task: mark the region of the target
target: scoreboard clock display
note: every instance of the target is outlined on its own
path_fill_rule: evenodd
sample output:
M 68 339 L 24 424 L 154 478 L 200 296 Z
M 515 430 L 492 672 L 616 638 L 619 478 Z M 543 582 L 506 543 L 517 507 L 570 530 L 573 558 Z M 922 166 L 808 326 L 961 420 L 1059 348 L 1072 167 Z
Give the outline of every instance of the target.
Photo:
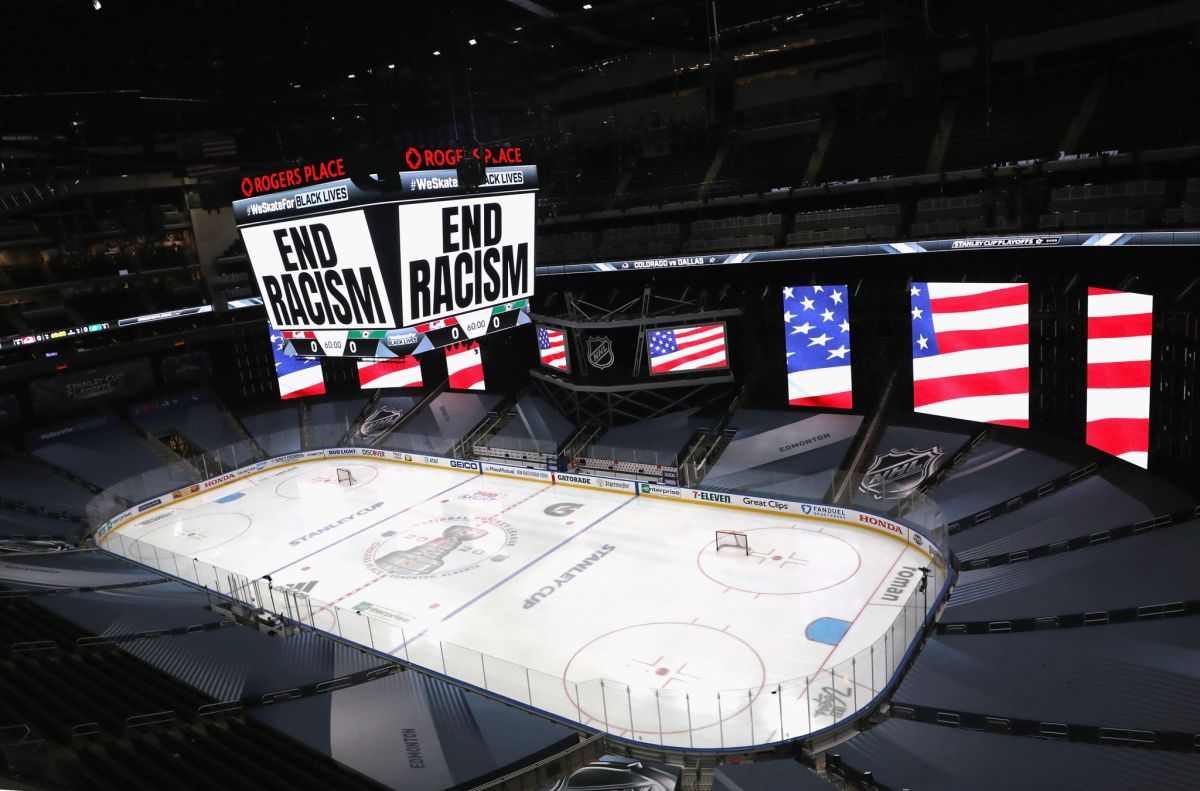
M 530 322 L 528 315 L 528 300 L 513 302 L 407 328 L 381 330 L 282 331 L 282 336 L 288 343 L 284 351 L 292 356 L 369 357 L 384 358 L 401 357 L 441 348 L 506 330 Z

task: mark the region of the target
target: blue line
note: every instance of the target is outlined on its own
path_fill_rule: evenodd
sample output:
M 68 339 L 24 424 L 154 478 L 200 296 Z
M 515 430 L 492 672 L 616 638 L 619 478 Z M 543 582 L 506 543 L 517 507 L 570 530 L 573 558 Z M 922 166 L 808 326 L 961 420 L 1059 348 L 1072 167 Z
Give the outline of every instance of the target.
M 484 591 L 441 619 L 440 623 L 443 623 L 525 571 L 558 550 L 632 502 L 639 498 L 634 494 L 625 502 L 613 509 L 552 548 Z M 424 630 L 420 635 L 405 641 L 388 653 L 393 654 L 425 633 Z
M 278 569 L 268 573 L 272 576 L 289 567 L 305 560 L 367 530 L 371 529 L 393 518 L 465 484 L 473 481 L 480 474 L 476 474 L 471 478 L 428 497 L 377 522 L 367 526 L 309 554 Z

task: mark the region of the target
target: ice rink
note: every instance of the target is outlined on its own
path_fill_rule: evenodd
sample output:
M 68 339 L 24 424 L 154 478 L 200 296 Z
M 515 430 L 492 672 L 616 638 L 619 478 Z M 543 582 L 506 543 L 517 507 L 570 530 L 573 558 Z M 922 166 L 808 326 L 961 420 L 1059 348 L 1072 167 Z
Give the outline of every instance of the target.
M 354 458 L 300 463 L 243 477 L 196 496 L 150 511 L 104 537 L 104 547 L 154 565 L 154 547 L 256 579 L 269 574 L 275 587 L 301 592 L 313 602 L 301 618 L 335 634 L 345 632 L 329 604 L 372 616 L 374 647 L 482 687 L 512 682 L 537 707 L 608 727 L 634 739 L 671 743 L 673 732 L 698 747 L 750 741 L 727 736 L 730 730 L 753 728 L 753 743 L 768 743 L 816 729 L 807 683 L 794 683 L 868 648 L 892 624 L 929 558 L 902 540 L 836 523 L 451 470 Z M 714 548 L 717 529 L 746 533 L 751 552 Z M 864 705 L 885 680 L 848 679 Z M 629 692 L 616 700 L 594 690 L 597 679 Z M 337 468 L 350 469 L 354 483 L 338 483 Z M 664 723 L 662 699 L 671 699 Z

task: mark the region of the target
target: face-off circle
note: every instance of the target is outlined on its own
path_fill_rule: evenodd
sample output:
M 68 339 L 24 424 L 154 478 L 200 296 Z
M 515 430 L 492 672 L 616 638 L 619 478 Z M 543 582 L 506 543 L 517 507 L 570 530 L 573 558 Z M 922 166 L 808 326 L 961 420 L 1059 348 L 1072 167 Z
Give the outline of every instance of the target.
M 279 483 L 276 488 L 276 492 L 279 496 L 291 499 L 302 499 L 315 498 L 321 500 L 328 499 L 331 489 L 348 490 L 361 488 L 373 482 L 379 475 L 378 469 L 373 465 L 358 463 L 346 463 L 303 470 L 298 474 Z M 354 479 L 354 484 L 338 483 L 337 471 L 339 469 L 349 469 Z
M 506 556 L 505 548 L 515 544 L 516 534 L 511 526 L 497 519 L 465 516 L 459 517 L 448 516 L 425 521 L 396 532 L 376 547 L 369 560 L 375 570 L 400 578 L 434 578 L 454 575 L 470 569 L 487 560 L 502 561 Z
M 699 553 L 697 562 L 702 573 L 717 584 L 735 590 L 757 594 L 778 595 L 793 595 L 813 592 L 833 587 L 853 577 L 861 565 L 861 558 L 857 550 L 843 539 L 813 530 L 797 527 L 770 527 L 747 531 L 750 554 L 732 551 L 718 552 L 714 543 L 709 543 Z
M 630 626 L 601 635 L 580 648 L 569 661 L 563 675 L 564 691 L 582 715 L 613 727 L 638 733 L 659 734 L 659 716 L 663 734 L 687 732 L 688 724 L 679 718 L 685 694 L 690 697 L 693 730 L 707 728 L 741 715 L 760 694 L 766 679 L 765 667 L 757 651 L 743 639 L 729 632 L 700 624 L 663 622 Z M 715 690 L 738 690 L 727 697 L 724 707 L 718 704 Z M 600 687 L 597 679 L 604 679 L 605 688 Z
M 166 520 L 136 538 L 152 545 L 161 542 L 154 539 L 170 536 L 169 545 L 180 545 L 180 550 L 175 553 L 191 558 L 235 540 L 249 530 L 254 521 L 249 516 L 234 513 L 187 516 L 185 520 L 183 514 L 176 518 Z M 127 546 L 128 554 L 136 560 L 153 559 L 153 550 L 141 544 Z

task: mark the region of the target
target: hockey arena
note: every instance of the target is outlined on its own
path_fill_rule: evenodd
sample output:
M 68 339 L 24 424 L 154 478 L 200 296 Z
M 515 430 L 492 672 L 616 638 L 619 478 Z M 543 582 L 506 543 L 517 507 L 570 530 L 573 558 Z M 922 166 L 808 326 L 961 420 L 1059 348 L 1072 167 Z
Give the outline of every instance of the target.
M 829 727 L 872 700 L 921 626 L 896 615 L 930 603 L 928 594 L 913 598 L 923 571 L 945 580 L 945 568 L 916 533 L 883 519 L 822 505 L 779 515 L 733 507 L 731 496 L 706 494 L 708 500 L 680 501 L 680 489 L 616 480 L 485 465 L 490 474 L 352 456 L 300 462 L 205 484 L 205 492 L 150 505 L 104 532 L 101 546 L 194 583 L 211 574 L 212 587 L 293 614 L 298 622 L 354 640 L 434 671 L 630 739 L 699 748 L 750 747 Z M 785 502 L 757 500 L 762 507 L 787 509 Z
M 755 0 L 448 0 L 436 3 L 197 0 L 10 0 L 0 12 L 0 481 L 0 791 L 1195 791 L 1200 785 L 1200 127 L 1200 0 Z

